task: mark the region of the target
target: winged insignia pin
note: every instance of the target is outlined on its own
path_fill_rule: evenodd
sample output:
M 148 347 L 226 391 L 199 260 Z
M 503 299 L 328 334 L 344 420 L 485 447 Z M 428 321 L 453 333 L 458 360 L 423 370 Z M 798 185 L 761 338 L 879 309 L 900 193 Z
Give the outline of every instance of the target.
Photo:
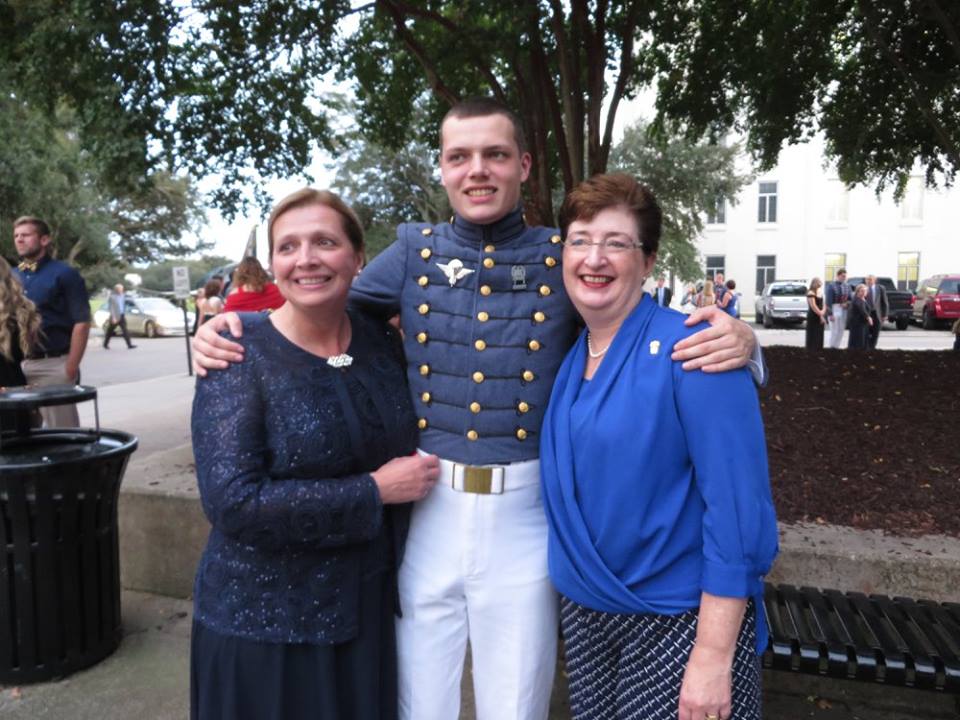
M 451 287 L 455 286 L 457 282 L 475 270 L 464 267 L 460 259 L 455 258 L 446 264 L 437 262 L 435 264 L 439 267 L 446 277 Z

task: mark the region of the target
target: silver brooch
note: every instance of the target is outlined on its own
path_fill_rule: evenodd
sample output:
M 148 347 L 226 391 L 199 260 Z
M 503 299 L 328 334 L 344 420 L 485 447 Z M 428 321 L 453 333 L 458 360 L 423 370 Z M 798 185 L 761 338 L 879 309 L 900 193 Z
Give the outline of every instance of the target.
M 660 341 L 656 340 L 652 340 L 649 345 L 649 351 L 651 355 L 658 355 L 660 346 Z
M 342 353 L 337 355 L 329 357 L 327 360 L 327 364 L 334 368 L 345 368 L 350 366 L 354 359 L 348 354 Z

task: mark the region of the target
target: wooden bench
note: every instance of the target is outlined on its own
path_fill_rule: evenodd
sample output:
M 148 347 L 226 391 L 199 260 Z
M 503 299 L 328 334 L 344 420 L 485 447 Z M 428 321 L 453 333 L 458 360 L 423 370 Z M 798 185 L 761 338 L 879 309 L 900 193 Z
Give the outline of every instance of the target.
M 771 641 L 763 659 L 764 668 L 951 693 L 960 695 L 960 604 L 831 590 L 766 583 L 764 600 Z

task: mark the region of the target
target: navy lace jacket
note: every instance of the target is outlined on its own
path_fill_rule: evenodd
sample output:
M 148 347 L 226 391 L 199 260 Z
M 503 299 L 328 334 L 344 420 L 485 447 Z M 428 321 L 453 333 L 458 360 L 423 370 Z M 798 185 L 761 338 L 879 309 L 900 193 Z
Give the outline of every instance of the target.
M 350 312 L 353 334 L 348 352 L 354 359 L 350 368 L 336 369 L 290 342 L 273 327 L 266 314 L 243 314 L 245 360 L 197 381 L 191 428 L 202 507 L 213 526 L 197 572 L 194 591 L 196 620 L 217 632 L 268 642 L 328 644 L 350 640 L 357 635 L 360 578 L 379 571 L 393 571 L 400 562 L 410 506 L 383 506 L 370 473 L 395 456 L 408 455 L 416 449 L 417 433 L 398 334 L 390 326 L 354 310 Z

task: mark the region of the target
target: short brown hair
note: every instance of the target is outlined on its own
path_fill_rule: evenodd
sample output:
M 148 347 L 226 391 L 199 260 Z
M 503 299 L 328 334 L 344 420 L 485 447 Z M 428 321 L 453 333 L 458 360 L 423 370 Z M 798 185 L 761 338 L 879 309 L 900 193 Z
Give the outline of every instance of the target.
M 15 228 L 24 224 L 32 224 L 40 236 L 50 236 L 51 232 L 48 224 L 43 220 L 38 217 L 26 215 L 18 218 L 14 221 L 13 226 Z
M 527 150 L 525 135 L 520 119 L 509 107 L 492 97 L 476 96 L 460 101 L 453 105 L 445 115 L 440 126 L 440 148 L 443 142 L 442 133 L 443 124 L 450 118 L 462 118 L 485 117 L 495 115 L 503 115 L 511 122 L 514 132 L 514 138 L 519 151 L 523 155 Z
M 269 253 L 272 258 L 274 247 L 273 227 L 278 217 L 291 209 L 311 205 L 319 205 L 327 207 L 338 213 L 341 217 L 343 228 L 354 249 L 358 252 L 364 252 L 364 237 L 362 225 L 355 212 L 336 194 L 328 190 L 319 190 L 307 187 L 297 191 L 280 200 L 274 207 L 271 212 L 268 223 L 268 241 Z
M 262 292 L 263 288 L 269 281 L 269 277 L 260 262 L 255 257 L 249 256 L 242 259 L 234 271 L 232 283 L 235 287 L 240 288 L 246 285 L 251 287 L 254 292 Z
M 642 247 L 647 256 L 657 252 L 662 230 L 662 213 L 655 197 L 648 187 L 639 182 L 633 176 L 623 173 L 598 174 L 582 182 L 567 195 L 561 207 L 559 215 L 561 234 L 564 239 L 570 224 L 577 220 L 589 221 L 604 210 L 616 207 L 624 207 L 635 217 Z

